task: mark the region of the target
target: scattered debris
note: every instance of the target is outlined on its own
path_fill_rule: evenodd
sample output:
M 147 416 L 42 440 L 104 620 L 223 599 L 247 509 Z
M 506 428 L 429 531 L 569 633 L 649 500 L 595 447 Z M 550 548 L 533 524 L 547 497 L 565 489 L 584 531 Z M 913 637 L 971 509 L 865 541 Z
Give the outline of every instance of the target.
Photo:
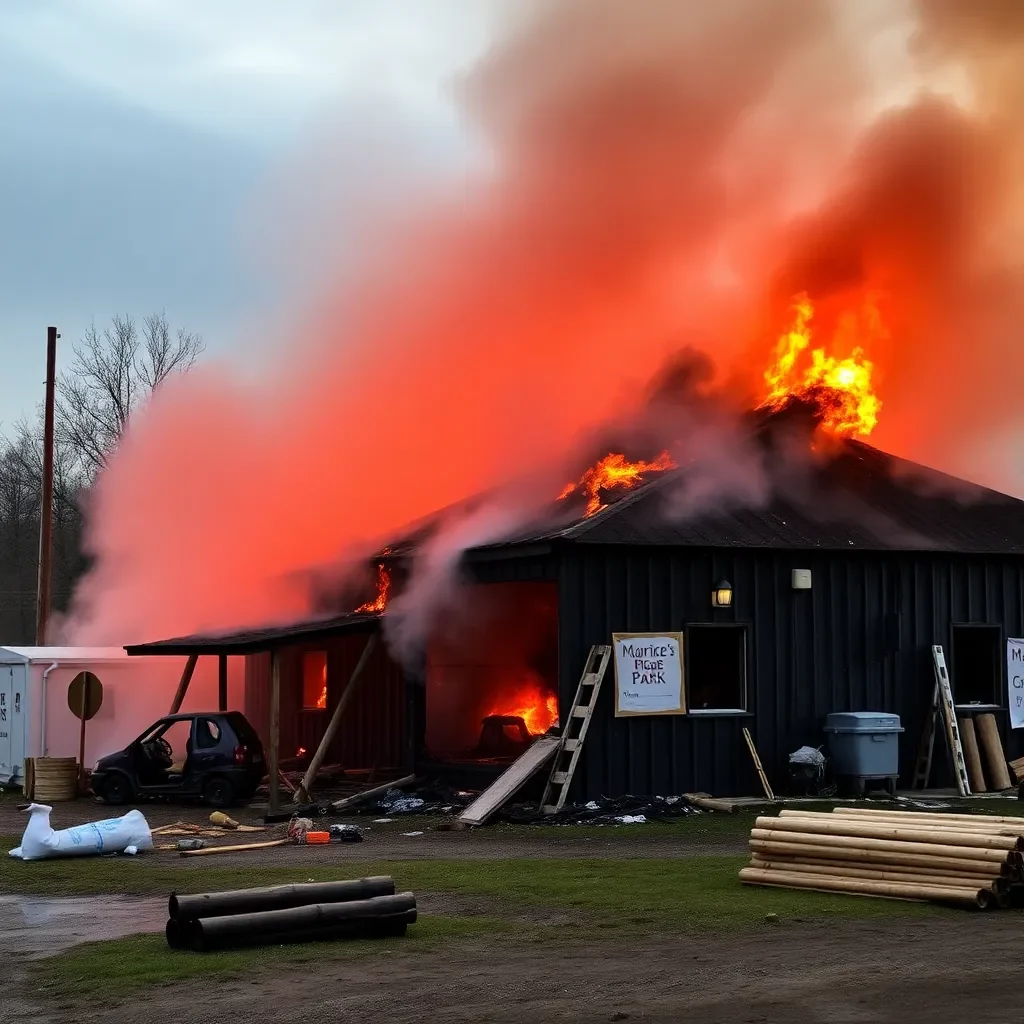
M 332 824 L 329 829 L 331 836 L 342 842 L 362 842 L 363 838 L 362 831 L 356 826 L 344 824 Z
M 624 815 L 614 819 L 616 824 L 638 824 L 647 823 L 646 815 L 640 814 L 638 815 Z
M 207 844 L 203 839 L 197 838 L 191 839 L 179 839 L 171 848 L 179 851 L 190 850 L 199 850 L 207 848 Z
M 300 817 L 293 817 L 289 823 L 287 831 L 288 838 L 293 842 L 301 844 L 305 843 L 307 833 L 313 829 L 313 823 L 311 819 Z
M 93 822 L 58 831 L 53 830 L 48 819 L 53 808 L 47 805 L 32 803 L 28 807 L 29 820 L 19 846 L 9 852 L 10 856 L 27 861 L 62 857 L 119 853 L 134 855 L 140 851 L 153 848 L 152 833 L 142 811 L 132 810 L 121 817 Z
M 379 818 L 374 820 L 374 824 L 381 824 L 390 823 L 394 820 L 390 818 Z
M 416 837 L 425 834 L 421 831 L 412 831 L 408 832 L 402 833 L 403 836 L 412 837 Z
M 152 835 L 173 836 L 179 835 L 190 836 L 221 837 L 233 832 L 259 833 L 267 831 L 262 827 L 236 824 L 233 829 L 195 824 L 180 821 L 152 829 Z
M 211 824 L 217 827 L 230 830 L 237 830 L 239 827 L 239 823 L 221 811 L 214 811 L 209 818 Z
M 374 799 L 358 809 L 353 810 L 353 813 L 380 814 L 387 818 L 419 814 L 434 815 L 445 815 L 459 812 L 472 801 L 476 794 L 450 787 L 438 782 L 419 785 L 412 794 L 393 786 L 382 789 Z
M 503 812 L 502 819 L 516 824 L 538 824 L 559 825 L 580 824 L 607 825 L 646 822 L 665 822 L 689 815 L 703 813 L 682 796 L 656 797 L 626 795 L 618 798 L 603 798 L 582 804 L 566 805 L 556 814 L 545 814 L 535 804 L 525 805 L 514 805 Z
M 376 797 L 384 794 L 392 790 L 400 790 L 414 784 L 416 780 L 416 775 L 410 775 L 333 802 L 329 806 L 331 811 L 338 813 L 357 807 Z

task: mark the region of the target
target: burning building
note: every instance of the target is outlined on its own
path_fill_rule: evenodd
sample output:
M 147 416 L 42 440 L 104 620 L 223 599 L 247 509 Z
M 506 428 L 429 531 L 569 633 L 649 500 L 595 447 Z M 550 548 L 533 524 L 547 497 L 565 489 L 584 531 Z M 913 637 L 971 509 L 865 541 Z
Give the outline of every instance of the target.
M 756 786 L 741 734 L 749 726 L 770 775 L 778 778 L 793 748 L 819 742 L 826 712 L 861 708 L 897 712 L 914 738 L 931 697 L 930 645 L 946 646 L 958 704 L 1006 708 L 1003 638 L 1024 633 L 1024 503 L 884 454 L 866 441 L 889 414 L 891 448 L 946 466 L 971 466 L 981 440 L 1019 429 L 1019 245 L 1019 51 L 1024 23 L 995 2 L 829 5 L 740 1 L 720 5 L 565 0 L 510 33 L 469 77 L 467 108 L 494 148 L 475 190 L 429 195 L 407 226 L 315 321 L 348 325 L 294 374 L 283 389 L 272 379 L 258 419 L 227 413 L 223 387 L 164 392 L 102 478 L 96 504 L 97 568 L 83 589 L 84 626 L 150 633 L 259 621 L 311 605 L 277 580 L 357 546 L 372 557 L 366 594 L 348 594 L 347 579 L 313 622 L 135 646 L 132 652 L 246 656 L 248 714 L 286 752 L 316 749 L 345 701 L 327 756 L 347 764 L 491 776 L 539 733 L 564 724 L 588 650 L 622 632 L 680 635 L 685 713 L 617 715 L 614 682 L 606 681 L 574 782 L 573 797 L 703 789 L 726 795 Z M 593 433 L 625 405 L 683 330 L 694 332 L 744 399 L 728 408 L 708 374 L 692 369 L 662 379 L 646 406 Z M 443 513 L 411 532 L 402 524 L 490 487 L 471 513 Z M 559 470 L 549 490 L 513 483 L 542 458 Z M 194 513 L 168 464 L 186 466 L 206 498 Z M 867 42 L 910 37 L 916 42 L 894 62 Z M 368 637 L 379 635 L 356 691 L 346 688 Z M 974 96 L 954 101 L 940 72 Z M 211 564 L 220 567 L 219 587 L 204 587 Z M 318 501 L 295 501 L 316 480 Z M 859 28 L 845 16 L 875 9 Z M 914 742 L 902 747 L 906 780 Z
M 835 710 L 881 709 L 900 715 L 910 738 L 922 729 L 933 686 L 929 648 L 941 643 L 949 657 L 955 700 L 964 712 L 1006 709 L 1005 638 L 1024 633 L 1024 503 L 887 455 L 850 435 L 849 410 L 864 406 L 859 397 L 817 393 L 817 402 L 799 393 L 787 403 L 769 402 L 746 420 L 751 449 L 773 484 L 764 500 L 686 503 L 687 485 L 699 468 L 677 465 L 669 452 L 630 464 L 619 452 L 603 458 L 552 501 L 546 523 L 461 552 L 459 611 L 437 623 L 413 659 L 400 662 L 378 643 L 327 755 L 351 767 L 400 767 L 482 785 L 568 713 L 588 650 L 620 633 L 681 634 L 684 714 L 617 715 L 613 673 L 608 674 L 575 779 L 573 797 L 704 790 L 719 794 L 753 792 L 757 784 L 741 733 L 748 726 L 770 776 L 781 779 L 791 750 L 821 743 L 823 717 Z M 281 750 L 316 749 L 369 635 L 379 632 L 416 548 L 397 544 L 374 569 L 377 592 L 350 614 L 246 633 L 182 638 L 129 648 L 130 653 L 246 655 L 246 712 L 266 737 L 270 728 L 271 660 L 278 664 Z M 901 775 L 909 780 L 916 743 L 903 744 Z M 846 426 L 821 433 L 830 415 Z

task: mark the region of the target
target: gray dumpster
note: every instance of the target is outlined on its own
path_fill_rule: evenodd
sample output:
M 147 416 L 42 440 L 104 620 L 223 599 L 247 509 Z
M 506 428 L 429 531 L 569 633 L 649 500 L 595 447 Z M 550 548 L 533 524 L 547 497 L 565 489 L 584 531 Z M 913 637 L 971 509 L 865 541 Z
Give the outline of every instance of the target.
M 898 773 L 899 757 L 899 734 L 903 732 L 898 716 L 879 712 L 842 712 L 827 715 L 824 730 L 828 736 L 828 743 L 834 777 L 858 795 L 862 795 L 870 783 L 881 783 L 894 795 Z

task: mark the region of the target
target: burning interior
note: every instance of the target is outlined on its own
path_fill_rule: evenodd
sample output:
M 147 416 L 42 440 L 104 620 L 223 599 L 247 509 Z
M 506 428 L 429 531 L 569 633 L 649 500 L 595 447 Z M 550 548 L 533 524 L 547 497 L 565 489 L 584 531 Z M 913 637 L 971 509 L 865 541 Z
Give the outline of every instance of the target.
M 556 584 L 548 582 L 473 584 L 465 605 L 473 610 L 459 617 L 457 626 L 436 632 L 427 643 L 425 691 L 425 752 L 432 760 L 505 762 L 515 758 L 539 735 L 559 724 L 558 691 L 558 600 Z

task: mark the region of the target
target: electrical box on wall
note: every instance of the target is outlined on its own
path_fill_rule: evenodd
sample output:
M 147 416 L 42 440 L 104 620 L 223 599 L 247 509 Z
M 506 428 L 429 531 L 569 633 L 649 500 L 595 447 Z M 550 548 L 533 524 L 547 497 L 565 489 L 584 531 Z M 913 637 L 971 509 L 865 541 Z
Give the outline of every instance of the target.
M 795 590 L 810 590 L 812 587 L 812 575 L 810 570 L 804 569 L 794 569 L 792 572 L 792 588 Z

